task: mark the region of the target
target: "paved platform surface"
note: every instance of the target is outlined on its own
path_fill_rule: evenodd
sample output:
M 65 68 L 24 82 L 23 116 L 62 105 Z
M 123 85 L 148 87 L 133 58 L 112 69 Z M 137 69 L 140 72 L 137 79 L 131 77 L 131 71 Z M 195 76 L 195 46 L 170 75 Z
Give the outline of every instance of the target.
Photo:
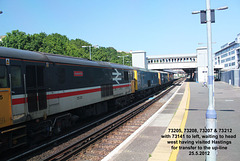
M 217 133 L 219 144 L 216 145 L 228 148 L 226 149 L 221 149 L 217 151 L 217 161 L 227 161 L 225 160 L 234 161 L 240 161 L 240 89 L 227 84 L 223 82 L 215 82 L 215 109 L 217 113 L 217 127 L 218 133 Z M 190 101 L 190 106 L 188 111 L 188 115 L 187 122 L 185 128 L 195 128 L 199 129 L 205 127 L 205 120 L 206 110 L 208 106 L 208 88 L 200 86 L 201 84 L 191 82 L 190 85 L 191 96 Z M 205 155 L 189 155 L 189 150 L 180 150 L 177 157 L 177 161 L 184 161 L 188 160 L 201 161 L 205 160 Z M 188 140 L 192 141 L 203 140 L 201 139 L 193 139 L 195 138 L 188 139 L 184 138 L 183 141 L 187 141 Z M 232 135 L 234 138 L 226 138 L 225 134 L 226 135 Z M 205 145 L 201 144 L 196 145 L 204 148 Z M 223 138 L 220 138 L 219 135 L 223 136 Z M 233 129 L 229 131 L 227 129 Z M 199 132 L 200 135 L 203 134 Z M 197 151 L 202 151 L 201 149 Z M 192 135 L 192 133 L 189 134 Z
M 168 103 L 149 120 L 135 134 L 131 135 L 128 139 L 105 158 L 102 160 L 123 161 L 156 161 L 154 160 L 163 161 L 173 160 L 182 161 L 189 161 L 187 160 L 201 161 L 205 160 L 205 154 L 204 147 L 209 145 L 201 144 L 202 138 L 205 133 L 200 131 L 205 128 L 205 117 L 208 104 L 208 87 L 202 87 L 202 84 L 191 82 L 186 82 L 180 87 L 176 88 L 174 97 L 168 96 L 164 99 L 170 99 Z M 240 160 L 240 124 L 240 88 L 236 88 L 225 83 L 221 82 L 215 82 L 215 106 L 217 114 L 217 128 L 218 132 L 216 135 L 218 143 L 217 146 L 221 150 L 218 150 L 217 159 L 219 161 L 223 161 L 227 160 L 236 161 Z M 177 133 L 179 132 L 168 130 L 171 129 L 178 129 L 181 128 L 186 133 Z M 191 131 L 191 129 L 197 129 L 197 132 Z M 184 139 L 180 137 L 184 135 Z M 178 147 L 177 150 L 173 148 Z

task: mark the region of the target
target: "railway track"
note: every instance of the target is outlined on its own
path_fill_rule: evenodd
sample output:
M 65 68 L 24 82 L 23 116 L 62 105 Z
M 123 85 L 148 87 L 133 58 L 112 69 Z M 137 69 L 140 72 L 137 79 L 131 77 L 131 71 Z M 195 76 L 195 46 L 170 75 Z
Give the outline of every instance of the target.
M 73 160 L 80 157 L 84 160 L 100 160 L 110 152 L 126 138 L 130 135 L 146 121 L 159 107 L 152 108 L 148 114 L 142 112 L 148 107 L 161 98 L 174 88 L 181 81 L 176 81 L 174 85 L 157 95 L 140 104 L 137 101 L 133 106 L 137 106 L 126 112 L 124 112 L 126 109 L 119 111 L 99 120 L 77 130 L 73 132 L 61 137 L 56 140 L 51 141 L 27 152 L 10 159 L 8 160 L 17 160 L 35 151 L 37 151 L 54 143 L 64 138 L 75 134 L 81 131 L 94 127 L 96 127 L 84 133 L 68 142 L 61 145 L 60 144 L 61 148 L 58 147 L 41 155 L 32 158 L 29 160 L 66 160 L 70 158 Z M 142 113 L 141 116 L 137 114 Z M 122 127 L 123 123 L 125 127 Z M 97 125 L 101 123 L 98 127 Z M 117 116 L 113 118 L 113 116 Z

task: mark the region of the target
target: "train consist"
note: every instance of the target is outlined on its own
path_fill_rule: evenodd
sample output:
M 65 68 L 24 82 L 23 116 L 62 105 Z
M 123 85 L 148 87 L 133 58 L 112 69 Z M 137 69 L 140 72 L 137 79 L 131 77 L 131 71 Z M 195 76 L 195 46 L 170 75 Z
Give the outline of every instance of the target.
M 86 118 L 102 114 L 118 108 L 122 108 L 131 102 L 154 92 L 165 86 L 173 81 L 173 74 L 164 72 L 146 70 L 112 63 L 92 61 L 85 59 L 64 56 L 51 54 L 0 47 L 0 149 L 2 150 L 17 147 L 43 137 L 47 137 L 51 135 L 60 133 L 64 129 L 71 126 L 77 120 Z

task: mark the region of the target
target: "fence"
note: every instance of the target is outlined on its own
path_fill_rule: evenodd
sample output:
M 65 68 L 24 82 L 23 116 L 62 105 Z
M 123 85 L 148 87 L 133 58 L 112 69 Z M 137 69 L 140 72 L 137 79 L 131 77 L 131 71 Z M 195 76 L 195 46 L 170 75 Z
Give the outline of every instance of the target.
M 221 81 L 223 81 L 230 84 L 231 85 L 239 87 L 240 85 L 240 80 L 239 78 L 240 74 L 240 70 L 238 69 L 234 69 L 236 70 L 233 70 L 225 72 L 221 72 Z

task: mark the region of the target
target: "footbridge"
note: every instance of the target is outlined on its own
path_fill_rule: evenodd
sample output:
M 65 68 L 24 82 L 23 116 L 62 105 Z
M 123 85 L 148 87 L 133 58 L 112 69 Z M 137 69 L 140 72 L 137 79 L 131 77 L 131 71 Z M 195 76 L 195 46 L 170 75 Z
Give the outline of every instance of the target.
M 149 56 L 147 57 L 148 61 L 148 69 L 159 70 L 159 69 L 166 70 L 183 70 L 187 73 L 193 73 L 197 68 L 197 54 L 195 53 L 191 54 L 187 54 L 171 55 L 165 55 L 153 56 Z
M 146 58 L 146 52 L 142 51 L 133 51 L 132 54 L 132 65 L 136 67 L 146 68 L 154 70 L 163 70 L 183 71 L 188 74 L 190 75 L 190 77 L 196 81 L 201 82 L 207 82 L 207 70 L 208 72 L 207 65 L 207 48 L 205 47 L 201 47 L 196 49 L 196 53 L 186 54 L 169 55 L 147 56 Z M 215 71 L 217 75 L 219 74 L 217 74 L 222 67 L 223 66 L 215 66 Z

